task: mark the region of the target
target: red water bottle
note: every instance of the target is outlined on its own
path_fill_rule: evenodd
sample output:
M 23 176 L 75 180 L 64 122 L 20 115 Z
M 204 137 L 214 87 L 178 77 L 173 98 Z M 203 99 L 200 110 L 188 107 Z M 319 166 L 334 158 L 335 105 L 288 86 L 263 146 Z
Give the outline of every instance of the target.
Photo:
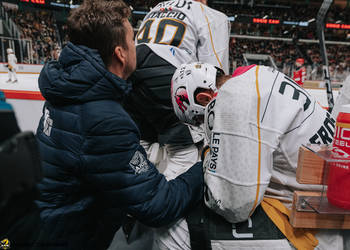
M 331 162 L 328 175 L 328 182 L 327 197 L 329 202 L 334 205 L 346 209 L 350 209 L 350 163 L 344 162 Z M 334 136 L 333 147 L 333 151 L 339 156 L 348 158 L 350 161 L 350 105 L 343 105 L 340 109 L 336 122 L 336 128 Z

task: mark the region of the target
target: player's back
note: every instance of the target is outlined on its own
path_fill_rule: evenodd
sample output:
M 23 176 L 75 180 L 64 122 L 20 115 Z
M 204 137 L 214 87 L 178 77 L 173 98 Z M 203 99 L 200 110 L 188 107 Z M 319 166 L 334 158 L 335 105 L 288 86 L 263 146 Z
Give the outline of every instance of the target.
M 220 176 L 220 170 L 227 178 L 232 177 L 232 183 L 240 182 L 248 186 L 255 182 L 257 178 L 250 179 L 256 172 L 256 166 L 261 165 L 261 183 L 270 183 L 267 194 L 285 200 L 291 200 L 292 196 L 291 190 L 299 189 L 310 190 L 309 186 L 298 184 L 295 177 L 299 147 L 306 143 L 331 143 L 334 126 L 334 121 L 309 93 L 284 74 L 268 67 L 260 66 L 253 66 L 243 73 L 230 79 L 219 89 L 216 101 L 209 104 L 207 109 L 206 128 L 207 134 L 215 134 L 215 138 L 208 138 L 208 141 L 219 142 L 223 145 L 231 145 L 235 150 L 224 156 L 223 147 L 220 148 L 222 155 L 215 160 L 215 174 Z M 241 176 L 236 174 L 228 175 L 229 171 L 239 171 L 249 172 L 246 183 Z M 225 169 L 226 162 L 236 162 L 230 167 L 236 170 Z
M 207 40 L 213 39 L 213 46 L 219 53 L 224 49 L 214 40 L 219 40 L 217 36 L 213 38 L 211 32 L 218 32 L 218 30 L 223 30 L 227 33 L 229 26 L 227 16 L 220 12 L 210 8 L 196 1 L 175 0 L 162 2 L 157 5 L 146 15 L 137 34 L 135 39 L 137 45 L 145 43 L 158 55 L 169 62 L 176 67 L 180 66 L 183 63 L 198 61 L 198 47 L 204 46 Z M 210 51 L 199 52 L 205 54 L 213 54 Z M 219 42 L 228 46 L 228 41 Z M 220 63 L 214 63 L 216 65 L 221 67 Z M 219 38 L 225 40 L 224 36 Z M 208 28 L 210 22 L 210 30 Z

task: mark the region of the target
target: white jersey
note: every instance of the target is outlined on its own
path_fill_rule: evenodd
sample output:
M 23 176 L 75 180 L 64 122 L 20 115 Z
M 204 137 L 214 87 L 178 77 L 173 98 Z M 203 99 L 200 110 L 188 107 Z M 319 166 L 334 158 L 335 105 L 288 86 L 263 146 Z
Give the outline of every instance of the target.
M 8 65 L 11 67 L 16 70 L 17 68 L 17 60 L 16 56 L 12 53 L 11 53 L 7 55 L 8 59 Z
M 313 190 L 322 188 L 317 185 L 304 185 L 296 182 L 296 172 L 299 146 L 306 143 L 322 143 L 327 144 L 332 142 L 335 122 L 327 111 L 323 109 L 311 95 L 287 76 L 271 68 L 263 66 L 247 66 L 245 72 L 228 80 L 219 90 L 217 97 L 207 105 L 205 117 L 205 129 L 212 150 L 206 157 L 204 162 L 205 172 L 205 181 L 207 185 L 205 204 L 232 223 L 245 221 L 260 203 L 265 195 L 281 200 L 285 204 L 290 204 L 294 190 Z
M 136 36 L 136 45 L 144 43 L 148 45 L 155 53 L 176 67 L 178 67 L 183 63 L 189 63 L 197 61 L 205 62 L 222 68 L 227 75 L 229 72 L 229 42 L 230 24 L 227 16 L 220 12 L 198 2 L 189 0 L 174 0 L 158 3 L 145 17 Z
M 350 104 L 350 74 L 344 81 L 342 85 L 343 85 L 341 89 L 339 90 L 339 94 L 335 102 L 334 107 L 331 114 L 332 114 L 333 118 L 336 119 L 338 115 L 340 108 L 343 105 Z

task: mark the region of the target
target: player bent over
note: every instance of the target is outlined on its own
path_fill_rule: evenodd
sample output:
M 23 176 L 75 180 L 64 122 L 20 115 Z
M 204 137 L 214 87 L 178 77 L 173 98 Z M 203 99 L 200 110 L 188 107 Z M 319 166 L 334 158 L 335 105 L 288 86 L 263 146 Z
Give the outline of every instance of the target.
M 339 230 L 294 230 L 289 223 L 288 217 L 294 190 L 313 190 L 321 188 L 296 182 L 296 172 L 299 147 L 304 143 L 318 143 L 327 144 L 332 142 L 335 121 L 326 110 L 324 110 L 308 92 L 284 74 L 268 67 L 252 65 L 238 68 L 232 76 L 224 75 L 222 71 L 212 65 L 200 63 L 183 64 L 177 69 L 172 79 L 172 101 L 176 115 L 182 121 L 188 124 L 197 125 L 204 123 L 205 133 L 210 146 L 202 154 L 204 162 L 206 189 L 204 199 L 206 203 L 187 217 L 188 229 L 185 221 L 177 228 L 179 237 L 172 240 L 186 240 L 190 234 L 191 249 L 235 249 L 239 248 L 250 249 L 255 248 L 266 249 L 343 249 L 343 240 Z M 190 249 L 184 244 L 176 241 L 177 249 Z

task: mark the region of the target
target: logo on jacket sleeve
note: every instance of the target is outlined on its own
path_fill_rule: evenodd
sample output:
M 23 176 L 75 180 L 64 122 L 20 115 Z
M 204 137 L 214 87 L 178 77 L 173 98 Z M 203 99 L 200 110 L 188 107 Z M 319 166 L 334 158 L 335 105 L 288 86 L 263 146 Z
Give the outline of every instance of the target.
M 46 107 L 45 109 L 43 125 L 44 126 L 43 133 L 48 136 L 50 136 L 53 123 L 53 121 L 50 117 L 50 113 L 48 109 Z
M 134 155 L 130 161 L 129 164 L 131 168 L 135 171 L 135 174 L 141 174 L 148 171 L 149 167 L 148 163 L 144 156 L 140 151 L 136 151 Z
M 175 98 L 177 105 L 178 105 L 180 110 L 184 113 L 187 109 L 187 105 L 191 105 L 190 104 L 188 97 L 187 92 L 185 87 L 180 87 L 176 90 L 175 94 Z

